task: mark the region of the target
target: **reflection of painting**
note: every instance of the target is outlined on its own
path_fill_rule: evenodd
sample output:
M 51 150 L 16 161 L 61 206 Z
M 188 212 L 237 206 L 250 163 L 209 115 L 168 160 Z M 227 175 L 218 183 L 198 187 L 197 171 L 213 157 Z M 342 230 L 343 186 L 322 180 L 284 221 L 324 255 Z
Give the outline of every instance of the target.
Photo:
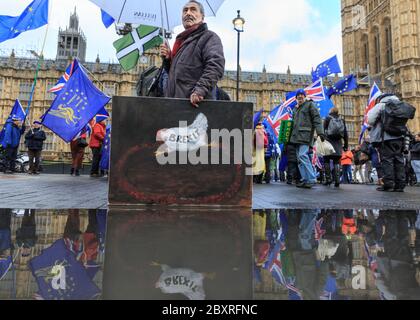
M 261 299 L 318 300 L 348 300 L 352 299 L 383 300 L 420 300 L 420 270 L 419 266 L 420 244 L 419 212 L 413 211 L 348 210 L 261 210 L 253 212 L 254 238 L 255 298 Z
M 200 211 L 172 210 L 138 211 L 111 210 L 108 217 L 106 263 L 104 278 L 104 298 L 109 299 L 182 299 L 252 299 L 252 269 L 251 222 L 251 213 L 225 210 L 221 211 L 204 210 Z
M 245 174 L 245 164 L 239 164 L 235 162 L 234 146 L 239 147 L 245 143 L 243 135 L 238 141 L 228 138 L 225 143 L 212 140 L 211 129 L 237 130 L 252 129 L 252 105 L 244 103 L 216 102 L 207 102 L 202 104 L 199 109 L 193 109 L 188 101 L 172 99 L 140 98 L 115 98 L 113 117 L 113 133 L 109 199 L 111 204 L 129 203 L 134 204 L 142 203 L 212 205 L 231 205 L 251 207 L 251 178 Z M 187 164 L 171 164 L 161 165 L 156 156 L 165 156 L 177 159 L 176 163 L 189 163 Z M 194 153 L 198 159 L 208 161 L 204 165 L 201 160 L 195 166 L 189 161 L 179 161 L 192 155 L 186 154 L 187 150 Z M 214 150 L 219 153 L 218 161 L 211 161 Z M 222 155 L 231 159 L 225 164 L 221 164 Z M 245 163 L 243 148 L 239 148 L 243 163 Z M 203 140 L 203 133 L 207 133 L 208 143 Z M 251 146 L 251 140 L 246 142 Z

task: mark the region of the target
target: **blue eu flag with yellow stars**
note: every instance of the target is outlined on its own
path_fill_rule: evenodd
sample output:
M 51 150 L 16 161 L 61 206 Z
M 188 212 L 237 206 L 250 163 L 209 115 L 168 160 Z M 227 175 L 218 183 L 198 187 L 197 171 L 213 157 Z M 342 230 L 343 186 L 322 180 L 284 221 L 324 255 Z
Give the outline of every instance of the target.
M 313 81 L 314 82 L 320 78 L 326 77 L 329 75 L 337 73 L 341 73 L 341 68 L 339 64 L 337 56 L 336 55 L 331 58 L 323 62 L 317 66 L 316 70 L 312 73 Z
M 111 147 L 111 127 L 112 126 L 108 125 L 106 131 L 106 133 L 103 146 L 102 147 L 102 154 L 100 164 L 100 169 L 103 170 L 109 170 L 110 149 Z
M 48 248 L 44 249 L 39 256 L 32 258 L 29 262 L 29 267 L 33 274 L 38 285 L 38 295 L 41 299 L 48 300 L 80 300 L 95 299 L 100 296 L 101 291 L 90 278 L 85 268 L 76 258 L 73 252 L 68 249 L 65 244 L 64 239 L 59 239 Z
M 50 108 L 43 117 L 42 124 L 61 137 L 64 141 L 69 142 L 85 127 L 92 118 L 96 116 L 101 109 L 109 102 L 111 98 L 107 96 L 94 86 L 82 68 L 78 68 L 70 78 L 52 104 Z
M 25 9 L 21 15 L 16 17 L 0 15 L 0 42 L 15 38 L 23 32 L 36 29 L 48 23 L 48 0 L 34 0 Z
M 358 86 L 356 77 L 352 74 L 345 77 L 339 81 L 330 88 L 328 89 L 327 94 L 329 98 L 333 95 L 340 95 L 346 92 L 348 92 L 352 90 L 357 89 Z
M 324 99 L 326 100 L 314 102 L 315 105 L 318 109 L 322 118 L 324 119 L 328 117 L 330 110 L 335 107 L 334 106 L 333 102 L 328 98 Z

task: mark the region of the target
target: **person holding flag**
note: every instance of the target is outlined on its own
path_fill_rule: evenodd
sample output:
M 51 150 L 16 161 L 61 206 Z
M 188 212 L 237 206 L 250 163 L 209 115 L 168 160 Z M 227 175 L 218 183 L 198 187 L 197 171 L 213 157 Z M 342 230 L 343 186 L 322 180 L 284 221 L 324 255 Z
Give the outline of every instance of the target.
M 5 169 L 4 173 L 15 173 L 15 164 L 18 150 L 20 142 L 21 136 L 25 131 L 25 126 L 23 123 L 24 120 L 17 116 L 13 116 L 7 120 L 5 127 L 4 138 L 2 144 L 6 152 L 6 162 Z
M 40 121 L 33 121 L 33 129 L 32 127 L 25 136 L 25 143 L 28 148 L 29 162 L 29 174 L 39 174 L 39 167 L 42 149 L 43 149 L 43 144 L 46 139 L 45 132 L 42 130 Z
M 207 25 L 204 21 L 205 14 L 203 5 L 196 0 L 192 0 L 187 2 L 182 11 L 182 20 L 185 31 L 177 36 L 172 52 L 167 43 L 161 45 L 160 53 L 164 60 L 164 66 L 169 75 L 168 83 L 165 92 L 165 97 L 176 98 L 188 98 L 193 106 L 197 107 L 200 102 L 205 99 L 216 100 L 216 86 L 218 81 L 222 79 L 224 73 L 225 61 L 222 43 L 218 35 L 208 29 Z

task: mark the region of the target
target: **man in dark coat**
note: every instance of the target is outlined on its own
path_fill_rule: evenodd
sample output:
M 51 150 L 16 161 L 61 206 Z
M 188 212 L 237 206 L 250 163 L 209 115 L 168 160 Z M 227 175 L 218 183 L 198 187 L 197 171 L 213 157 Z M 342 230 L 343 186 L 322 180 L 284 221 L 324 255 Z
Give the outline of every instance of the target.
M 324 142 L 325 141 L 325 137 L 320 113 L 312 101 L 306 101 L 306 93 L 302 88 L 297 91 L 296 97 L 298 104 L 293 112 L 293 128 L 290 143 L 296 145 L 297 156 L 299 163 L 299 170 L 302 177 L 302 182 L 296 186 L 299 188 L 303 188 L 310 189 L 317 181 L 314 167 L 312 166 L 312 162 L 309 156 L 309 150 L 314 142 L 314 135 L 315 130 Z
M 21 136 L 25 132 L 25 127 L 22 123 L 22 119 L 13 116 L 11 120 L 7 120 L 5 127 L 5 134 L 3 143 L 6 153 L 6 160 L 5 173 L 11 173 L 15 172 L 15 164 Z
M 39 174 L 39 166 L 43 144 L 46 139 L 45 133 L 41 127 L 41 122 L 37 121 L 33 121 L 33 127 L 25 136 L 25 143 L 28 148 L 29 164 L 30 165 L 29 170 L 29 174 Z
M 202 4 L 197 1 L 193 0 L 187 3 L 183 8 L 182 17 L 183 24 L 185 31 L 178 35 L 172 51 L 166 43 L 161 46 L 161 55 L 164 59 L 164 66 L 169 75 L 167 86 L 165 89 L 165 96 L 172 98 L 185 98 L 190 99 L 191 103 L 194 107 L 198 107 L 198 103 L 205 99 L 216 100 L 216 86 L 218 81 L 221 80 L 224 74 L 225 61 L 222 44 L 220 38 L 213 32 L 208 30 L 207 25 L 204 21 L 205 14 Z

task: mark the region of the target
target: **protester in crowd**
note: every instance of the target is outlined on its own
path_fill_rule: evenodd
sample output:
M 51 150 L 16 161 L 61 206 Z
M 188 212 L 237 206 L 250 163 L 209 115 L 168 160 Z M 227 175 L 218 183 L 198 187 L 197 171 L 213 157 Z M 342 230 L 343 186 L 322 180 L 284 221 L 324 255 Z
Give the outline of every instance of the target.
M 335 107 L 330 110 L 329 116 L 325 119 L 324 124 L 324 129 L 326 134 L 326 138 L 328 142 L 330 142 L 336 152 L 328 156 L 324 156 L 324 166 L 325 170 L 326 180 L 325 184 L 329 186 L 334 181 L 336 187 L 338 188 L 340 185 L 340 161 L 342 154 L 343 148 L 346 152 L 348 149 L 348 134 L 345 121 L 340 117 L 338 108 Z M 331 162 L 333 163 L 334 169 L 334 180 L 331 172 Z
M 100 170 L 99 166 L 101 158 L 102 153 L 101 153 L 103 141 L 104 141 L 106 132 L 106 120 L 95 123 L 92 130 L 92 134 L 90 139 L 89 146 L 91 148 L 93 157 L 91 170 L 90 177 L 100 177 L 99 170 Z
M 216 86 L 218 81 L 221 80 L 224 74 L 225 62 L 222 43 L 218 35 L 208 29 L 207 24 L 204 22 L 205 14 L 203 5 L 199 1 L 192 0 L 187 2 L 182 11 L 182 20 L 185 31 L 177 36 L 174 46 L 171 51 L 167 43 L 160 46 L 160 53 L 164 60 L 164 66 L 169 75 L 165 96 L 175 98 L 188 98 L 193 106 L 197 107 L 200 102 L 205 99 L 216 100 Z
M 28 149 L 29 163 L 29 174 L 39 174 L 39 166 L 41 157 L 41 153 L 43 148 L 43 144 L 46 139 L 45 133 L 41 127 L 42 123 L 39 121 L 33 121 L 33 127 L 26 133 L 25 138 L 25 143 Z
M 80 176 L 80 170 L 82 167 L 83 160 L 85 151 L 85 149 L 88 145 L 87 140 L 86 142 L 87 137 L 87 133 L 82 133 L 79 137 L 72 140 L 70 144 L 72 159 L 71 175 Z
M 21 135 L 23 135 L 25 131 L 25 126 L 23 123 L 21 118 L 13 116 L 12 119 L 7 119 L 5 126 L 5 133 L 3 143 L 3 147 L 5 148 L 6 156 L 6 162 L 5 169 L 4 173 L 14 173 L 16 164 L 15 164 L 20 141 Z
M 352 182 L 352 168 L 354 156 L 351 150 L 348 150 L 343 152 L 341 159 L 342 173 L 343 183 L 347 184 L 351 184 Z
M 390 94 L 386 94 L 379 97 L 376 101 L 376 105 L 368 114 L 368 123 L 372 128 L 370 132 L 371 142 L 376 144 L 378 146 L 383 172 L 383 179 L 384 185 L 377 189 L 378 191 L 393 192 L 404 192 L 406 185 L 406 180 L 403 151 L 404 147 L 404 133 L 394 134 L 384 129 L 384 123 L 383 114 L 385 113 L 387 104 L 399 104 L 400 100 L 394 95 Z
M 254 138 L 254 165 L 253 167 L 254 183 L 262 184 L 263 179 L 266 168 L 265 159 L 265 152 L 268 147 L 268 135 L 261 120 L 257 125 L 255 129 Z
M 298 159 L 297 154 L 296 145 L 292 144 L 288 144 L 286 147 L 286 154 L 288 162 L 287 163 L 287 169 L 286 173 L 287 177 L 287 184 L 292 185 L 294 182 L 296 185 L 300 183 L 301 177 L 298 164 Z
M 295 145 L 299 164 L 299 170 L 302 177 L 302 182 L 297 185 L 298 188 L 310 189 L 317 183 L 315 170 L 312 164 L 312 162 L 309 156 L 309 150 L 314 142 L 314 133 L 316 131 L 321 140 L 325 142 L 325 137 L 320 114 L 318 110 L 312 101 L 306 101 L 306 93 L 303 89 L 299 89 L 296 94 L 296 98 L 298 103 L 293 112 L 293 120 L 294 118 L 292 133 L 290 143 Z
M 416 175 L 417 182 L 416 186 L 420 187 L 420 133 L 419 133 L 415 136 L 415 140 L 410 150 L 411 158 L 411 165 Z

